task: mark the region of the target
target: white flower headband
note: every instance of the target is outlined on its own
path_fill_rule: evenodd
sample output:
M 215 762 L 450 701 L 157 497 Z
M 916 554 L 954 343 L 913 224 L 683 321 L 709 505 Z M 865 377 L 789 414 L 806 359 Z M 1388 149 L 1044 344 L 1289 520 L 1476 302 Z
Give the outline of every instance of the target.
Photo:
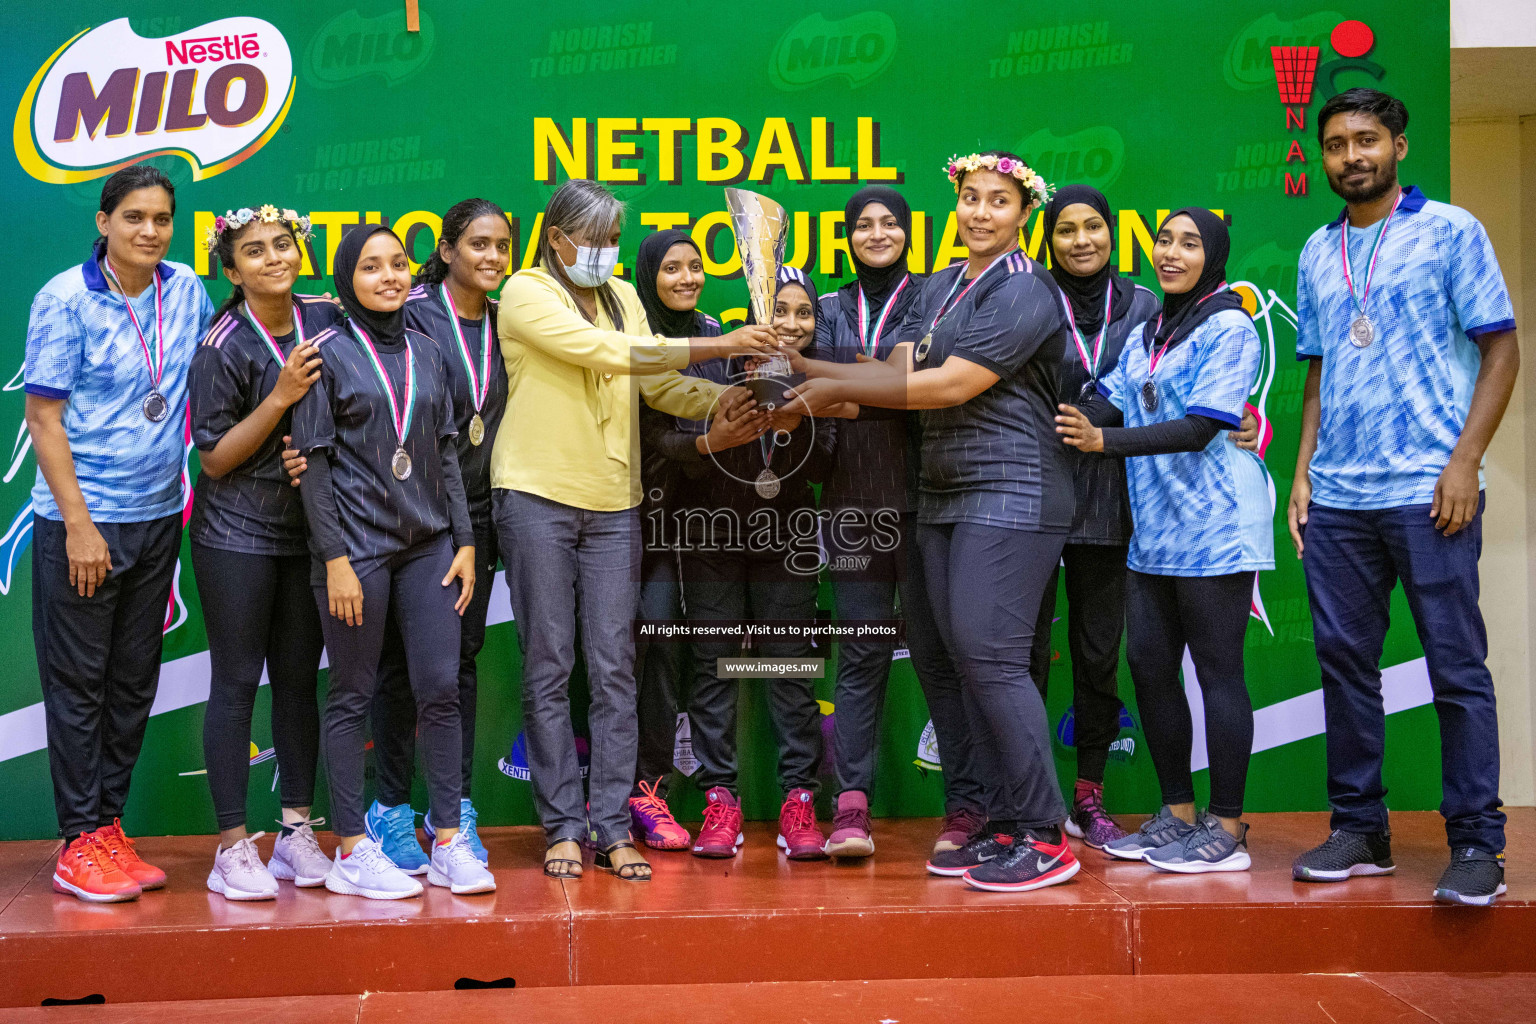
M 213 251 L 224 231 L 241 229 L 253 221 L 264 223 L 288 222 L 298 240 L 306 241 L 313 237 L 310 216 L 301 217 L 295 210 L 289 209 L 280 210 L 271 204 L 265 204 L 255 210 L 245 207 L 215 217 L 214 222 L 205 235 L 204 244 L 209 251 Z
M 947 177 L 958 193 L 961 179 L 965 174 L 984 169 L 1015 178 L 1033 198 L 1033 203 L 1037 205 L 1046 203 L 1055 189 L 1023 161 L 1010 157 L 974 153 L 966 156 L 952 156 L 945 166 Z

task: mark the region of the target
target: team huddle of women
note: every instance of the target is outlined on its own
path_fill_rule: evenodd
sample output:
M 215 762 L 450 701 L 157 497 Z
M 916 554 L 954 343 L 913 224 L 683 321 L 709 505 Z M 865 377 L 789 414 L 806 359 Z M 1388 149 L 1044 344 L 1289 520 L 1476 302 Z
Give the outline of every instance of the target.
M 792 524 L 817 515 L 838 619 L 901 621 L 942 760 L 945 812 L 926 870 L 990 892 L 1024 892 L 1070 880 L 1081 867 L 1069 837 L 1107 856 L 1178 874 L 1249 869 L 1243 802 L 1254 727 L 1242 656 L 1256 572 L 1273 568 L 1274 509 L 1247 402 L 1261 365 L 1260 337 L 1227 280 L 1228 224 L 1207 209 L 1181 208 L 1162 219 L 1150 258 L 1163 298 L 1117 273 L 1111 203 L 1088 185 L 1049 186 L 1014 154 L 989 150 L 947 162 L 965 260 L 924 277 L 908 273 L 912 213 L 898 190 L 868 186 L 850 197 L 844 224 L 855 280 L 824 296 L 802 270 L 780 269 L 769 322 L 728 330 L 698 309 L 704 258 L 686 231 L 657 231 L 641 241 L 630 284 L 614 276 L 625 208 L 596 182 L 566 181 L 545 208 L 532 267 L 510 274 L 510 223 L 496 203 L 470 198 L 447 210 L 433 255 L 415 274 L 402 239 L 382 224 L 351 228 L 334 251 L 334 297 L 296 294 L 309 219 L 268 204 L 226 212 L 204 240 L 231 290 L 217 310 L 189 267 L 168 262 L 175 191 L 160 171 L 135 165 L 106 180 L 91 259 L 51 281 L 34 302 L 27 344 L 27 416 L 36 452 L 33 618 L 62 848 L 53 887 L 87 901 L 118 902 L 165 885 L 165 873 L 139 857 L 120 820 L 157 687 L 163 625 L 185 524 L 212 663 L 202 743 L 220 838 L 206 885 L 231 900 L 275 899 L 281 882 L 381 900 L 420 895 L 425 881 L 463 895 L 495 891 L 470 792 L 478 671 L 494 573 L 504 564 L 522 657 L 522 723 L 547 875 L 575 880 L 589 865 L 628 882 L 652 877 L 642 847 L 731 859 L 744 842 L 736 750 L 738 683 L 719 663 L 742 649 L 738 639 L 637 643 L 635 620 L 814 620 L 819 567 Z M 876 850 L 870 807 L 891 641 L 840 643 L 835 688 L 836 797 L 829 829 L 815 814 L 823 725 L 809 678 L 774 678 L 766 688 L 783 797 L 777 844 L 789 861 L 870 857 Z M 1363 287 L 1350 279 L 1348 306 L 1309 305 L 1304 254 L 1300 330 L 1330 403 L 1331 360 L 1386 355 L 1400 326 L 1369 300 L 1378 249 L 1409 219 L 1456 210 L 1401 187 L 1374 153 L 1407 148 L 1391 97 L 1357 89 L 1330 102 L 1318 134 L 1344 137 L 1335 189 L 1348 200 L 1343 270 L 1366 263 L 1347 236 L 1382 199 L 1355 179 L 1391 176 Z M 1116 681 L 1122 637 L 1162 806 L 1131 833 L 1104 810 L 1104 773 L 1123 710 Z M 1362 815 L 1329 732 L 1334 835 L 1296 860 L 1296 878 L 1322 882 L 1393 870 L 1385 828 L 1341 826 L 1341 814 Z M 1077 772 L 1069 805 L 1057 777 L 1045 707 L 1056 590 L 1065 570 Z M 252 713 L 261 682 L 268 682 L 283 819 L 265 861 L 246 825 Z M 1498 827 L 1466 830 L 1437 896 L 1484 904 L 1504 889 L 1497 792 L 1466 812 Z M 705 817 L 692 833 L 668 809 L 678 712 L 687 711 Z M 1514 327 L 1481 282 L 1474 305 L 1449 286 L 1463 345 L 1475 352 Z M 1201 809 L 1194 790 L 1186 650 L 1203 700 L 1209 800 Z M 1434 491 L 1442 539 L 1476 528 L 1477 509 Z M 1341 407 L 1307 419 L 1314 484 Z M 323 852 L 312 811 L 322 751 L 335 852 Z M 580 649 L 591 694 L 585 731 L 574 724 L 568 684 Z M 1043 209 L 1045 249 L 1038 261 L 1020 249 L 1021 230 Z M 758 643 L 762 657 L 809 657 L 810 641 Z M 420 840 L 411 795 L 419 748 L 427 801 Z M 201 476 L 184 511 L 186 442 L 197 446 Z M 1292 496 L 1292 533 L 1299 553 L 1309 505 Z M 787 382 L 764 390 L 761 368 L 788 364 Z M 374 800 L 365 798 L 365 750 L 376 760 Z M 322 651 L 330 672 L 323 708 L 316 698 Z

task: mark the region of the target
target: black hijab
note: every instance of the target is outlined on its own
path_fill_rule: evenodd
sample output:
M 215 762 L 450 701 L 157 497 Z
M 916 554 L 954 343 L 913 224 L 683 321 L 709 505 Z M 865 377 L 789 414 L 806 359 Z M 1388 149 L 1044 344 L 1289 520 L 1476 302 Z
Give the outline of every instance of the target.
M 653 233 L 642 241 L 637 255 L 634 282 L 652 332 L 668 338 L 686 338 L 698 335 L 696 310 L 681 311 L 673 309 L 660 299 L 657 287 L 657 275 L 668 251 L 676 244 L 684 243 L 698 251 L 698 247 L 688 233 L 682 230 L 670 229 Z
M 850 238 L 858 219 L 870 203 L 881 203 L 896 217 L 907 239 L 901 256 L 886 267 L 872 267 L 862 262 L 850 244 L 849 253 L 867 302 L 874 307 L 883 304 L 908 271 L 906 257 L 912 246 L 912 228 L 910 207 L 900 193 L 888 187 L 875 185 L 863 188 L 856 192 L 845 207 L 845 232 Z
M 1182 293 L 1165 296 L 1160 321 L 1150 321 L 1144 333 L 1144 342 L 1149 345 L 1173 345 L 1188 335 L 1205 320 L 1223 310 L 1244 308 L 1241 299 L 1229 289 L 1216 293 L 1226 282 L 1226 265 L 1230 250 L 1230 236 L 1225 222 L 1207 209 L 1190 207 L 1174 211 L 1167 216 L 1159 227 L 1159 233 L 1174 217 L 1187 216 L 1195 223 L 1202 240 L 1205 257 L 1204 268 L 1194 288 Z M 1152 327 L 1159 324 L 1154 337 Z
M 393 312 L 383 312 L 370 309 L 362 305 L 355 290 L 353 278 L 364 246 L 375 235 L 381 233 L 394 233 L 386 225 L 361 225 L 348 232 L 338 246 L 334 262 L 334 285 L 342 307 L 350 319 L 356 321 L 370 336 L 376 345 L 399 345 L 405 341 L 405 319 L 404 306 Z
M 1085 335 L 1094 334 L 1103 327 L 1103 311 L 1107 288 L 1112 288 L 1116 291 L 1111 307 L 1111 320 L 1117 319 L 1128 310 L 1134 285 L 1118 275 L 1112 256 L 1100 270 L 1088 276 L 1075 275 L 1057 262 L 1053 249 L 1048 249 L 1052 256 L 1050 273 L 1069 302 L 1077 329 Z M 1114 222 L 1106 197 L 1098 190 L 1087 185 L 1073 184 L 1059 188 L 1043 210 L 1046 246 L 1051 246 L 1058 218 L 1061 212 L 1071 205 L 1082 204 L 1089 206 L 1102 216 L 1113 232 Z

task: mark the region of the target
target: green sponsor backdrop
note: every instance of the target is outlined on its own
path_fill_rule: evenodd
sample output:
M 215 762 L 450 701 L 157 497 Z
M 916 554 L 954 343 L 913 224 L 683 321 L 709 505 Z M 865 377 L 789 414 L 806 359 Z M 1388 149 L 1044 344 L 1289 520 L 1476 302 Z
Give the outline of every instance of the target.
M 745 305 L 744 286 L 727 271 L 732 250 L 720 185 L 733 182 L 771 194 L 797 216 L 791 252 L 827 289 L 850 278 L 840 247 L 842 206 L 859 181 L 895 180 L 918 212 L 916 261 L 925 272 L 959 257 L 952 233 L 953 194 L 939 167 L 951 153 L 998 146 L 1020 150 L 1052 183 L 1092 182 L 1121 210 L 1120 257 L 1141 283 L 1156 287 L 1145 255 L 1159 211 L 1194 203 L 1224 210 L 1233 222 L 1232 280 L 1248 280 L 1272 358 L 1253 399 L 1274 421 L 1266 458 L 1282 506 L 1291 482 L 1303 372 L 1294 359 L 1295 260 L 1306 236 L 1339 209 L 1322 176 L 1312 119 L 1327 94 L 1362 83 L 1399 93 L 1412 109 L 1413 154 L 1403 174 L 1433 198 L 1448 199 L 1448 14 L 1446 0 L 1365 0 L 1347 5 L 1205 4 L 1196 19 L 1128 0 L 954 10 L 929 4 L 592 3 L 582 15 L 553 6 L 421 0 L 421 33 L 405 33 L 403 3 L 315 4 L 164 0 L 138 5 L 86 2 L 36 6 L 12 25 L 2 89 L 12 111 L 47 58 L 78 32 L 126 16 L 139 36 L 185 38 L 220 17 L 266 19 L 287 39 L 296 83 L 290 111 L 268 143 L 234 168 L 198 182 L 180 157 L 154 157 L 178 184 L 177 232 L 170 258 L 207 268 L 194 243 L 214 211 L 267 202 L 316 214 L 307 290 L 328 290 L 326 268 L 345 224 L 382 219 L 408 232 L 417 257 L 430 251 L 435 214 L 471 194 L 495 198 L 515 219 L 520 262 L 551 187 L 575 168 L 612 181 L 632 210 L 621 250 L 628 261 L 651 224 L 686 224 L 707 241 L 721 272 L 706 287 L 701 308 L 718 313 Z M 101 180 L 45 185 L 11 158 L 0 175 L 16 249 L 9 297 L 0 308 L 11 378 L 0 398 L 0 416 L 17 439 L 1 488 L 0 629 L 10 655 L 0 678 L 0 838 L 46 837 L 55 831 L 30 631 L 29 491 L 35 469 L 22 427 L 21 359 L 29 298 L 49 278 L 85 255 Z M 1301 568 L 1276 517 L 1277 569 L 1261 578 L 1264 617 L 1249 620 L 1248 680 L 1261 725 L 1247 796 L 1255 811 L 1325 807 L 1320 702 L 1304 697 L 1319 687 Z M 213 830 L 200 741 L 207 641 L 185 552 L 176 625 L 165 637 L 164 711 L 152 717 L 127 814 L 140 834 Z M 475 798 L 486 824 L 533 821 L 528 785 L 497 770 L 520 729 L 519 665 L 513 624 L 493 625 L 482 660 Z M 875 813 L 922 816 L 941 812 L 941 777 L 918 757 L 927 711 L 907 661 L 897 660 L 890 676 Z M 1436 721 L 1423 703 L 1390 717 L 1387 779 L 1395 806 L 1425 808 L 1439 801 Z M 779 800 L 761 684 L 744 685 L 742 795 L 752 816 L 773 815 Z M 1158 798 L 1126 672 L 1121 677 L 1130 716 L 1108 770 L 1110 809 L 1145 812 Z M 1301 129 L 1286 126 L 1270 46 L 1320 46 L 1319 72 Z M 1050 707 L 1062 780 L 1074 772 L 1063 721 L 1071 700 L 1063 619 L 1057 622 Z M 1399 593 L 1384 662 L 1412 675 L 1421 652 Z M 251 821 L 258 827 L 278 814 L 270 755 L 251 769 Z M 1363 57 L 1335 52 L 1331 33 L 1343 19 L 1362 20 L 1375 34 Z M 264 690 L 252 733 L 257 753 L 272 747 Z M 1307 177 L 1307 195 L 1286 195 L 1285 173 Z M 699 796 L 678 785 L 683 812 L 697 816 Z M 96 88 L 117 68 L 104 58 Z M 23 103 L 16 131 L 31 130 Z M 208 279 L 216 302 L 227 285 Z M 818 687 L 831 711 L 832 685 Z

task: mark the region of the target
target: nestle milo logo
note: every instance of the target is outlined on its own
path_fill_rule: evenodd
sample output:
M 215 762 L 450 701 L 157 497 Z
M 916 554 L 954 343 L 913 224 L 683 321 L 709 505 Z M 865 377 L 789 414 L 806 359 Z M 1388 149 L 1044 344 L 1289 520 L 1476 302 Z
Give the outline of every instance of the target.
M 845 77 L 856 87 L 879 75 L 889 64 L 896 50 L 897 36 L 895 22 L 882 11 L 867 11 L 832 22 L 818 12 L 800 20 L 780 38 L 771 55 L 769 73 L 775 87 L 784 90 L 800 89 L 839 75 Z
M 1086 128 L 1071 134 L 1059 136 L 1047 129 L 1038 130 L 1019 144 L 1018 152 L 1024 156 L 1030 167 L 1052 184 L 1082 183 L 1104 190 L 1116 180 L 1123 166 L 1125 149 L 1122 135 L 1108 124 Z
M 1235 89 L 1248 90 L 1275 87 L 1274 67 L 1271 46 L 1320 46 L 1326 44 L 1331 29 L 1345 17 L 1334 11 L 1320 11 L 1299 19 L 1286 21 L 1271 13 L 1262 16 L 1245 26 L 1234 38 L 1227 51 L 1223 71 L 1227 83 Z
M 1283 295 L 1294 295 L 1296 286 L 1299 250 L 1288 249 L 1271 240 L 1265 242 L 1235 261 L 1229 275 L 1230 279 L 1247 281 L 1265 289 L 1272 289 Z
M 420 12 L 420 32 L 408 32 L 398 10 L 367 18 L 354 9 L 338 15 L 321 27 L 307 46 L 304 65 L 308 78 L 320 87 L 331 87 L 376 74 L 391 84 L 404 80 L 420 69 L 432 52 L 435 40 L 435 27 L 425 9 Z

